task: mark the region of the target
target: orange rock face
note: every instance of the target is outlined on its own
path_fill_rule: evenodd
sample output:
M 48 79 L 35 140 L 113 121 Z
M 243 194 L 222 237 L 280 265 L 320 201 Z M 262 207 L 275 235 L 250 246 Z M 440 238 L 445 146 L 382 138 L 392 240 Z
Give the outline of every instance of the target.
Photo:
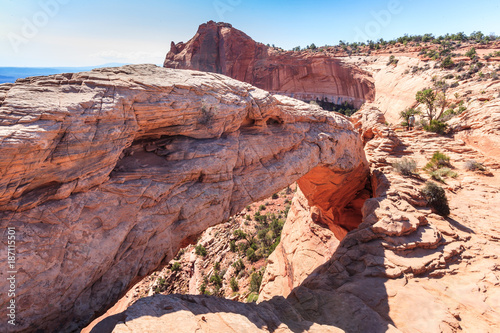
M 285 96 L 274 96 L 250 85 L 218 74 L 161 68 L 150 65 L 100 69 L 84 73 L 59 75 L 21 80 L 0 90 L 0 229 L 16 228 L 19 234 L 16 244 L 18 272 L 16 276 L 18 313 L 17 332 L 30 332 L 40 328 L 53 333 L 78 329 L 118 299 L 136 277 L 144 276 L 170 260 L 182 245 L 209 227 L 227 220 L 250 203 L 268 197 L 304 176 L 316 179 L 316 169 L 326 178 L 317 181 L 317 188 L 307 188 L 305 194 L 326 209 L 332 209 L 331 204 L 341 204 L 354 197 L 368 176 L 368 166 L 358 134 L 347 118 Z M 6 269 L 0 272 L 0 290 L 7 290 Z M 1 253 L 0 266 L 7 267 L 7 254 Z M 329 203 L 317 196 L 326 192 L 333 201 Z M 6 310 L 9 298 L 1 297 L 0 306 Z M 0 331 L 7 332 L 6 321 L 0 321 Z
M 302 100 L 319 100 L 337 104 L 348 102 L 359 108 L 363 102 L 374 100 L 374 86 L 370 76 L 355 66 L 346 64 L 329 55 L 318 52 L 313 54 L 305 52 L 286 52 L 277 50 L 256 42 L 242 32 L 225 23 L 216 23 L 211 21 L 201 25 L 195 36 L 187 43 L 173 43 L 164 63 L 164 67 L 182 69 L 192 69 L 224 74 L 241 81 L 247 82 L 267 91 L 290 96 Z

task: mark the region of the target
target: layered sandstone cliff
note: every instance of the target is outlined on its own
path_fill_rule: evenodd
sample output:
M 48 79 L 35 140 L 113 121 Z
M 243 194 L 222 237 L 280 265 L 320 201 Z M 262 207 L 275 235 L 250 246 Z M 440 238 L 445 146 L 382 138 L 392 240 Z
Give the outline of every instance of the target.
M 94 70 L 90 72 L 24 79 L 3 89 L 0 104 L 0 225 L 3 231 L 10 226 L 17 229 L 16 295 L 17 313 L 15 332 L 35 331 L 62 332 L 77 329 L 118 299 L 136 277 L 145 275 L 170 260 L 180 247 L 210 226 L 224 221 L 251 202 L 267 197 L 302 177 L 307 187 L 303 194 L 329 216 L 351 200 L 364 185 L 368 171 L 361 141 L 348 119 L 284 96 L 275 96 L 252 86 L 218 74 L 160 68 L 149 65 Z M 2 291 L 6 288 L 6 270 L 1 270 L 0 277 Z M 7 257 L 2 249 L 0 265 L 5 268 Z M 2 298 L 0 306 L 5 310 L 9 299 Z M 318 183 L 316 173 L 327 178 Z M 6 331 L 6 321 L 1 321 L 1 330 Z
M 166 57 L 163 67 L 185 69 L 192 69 L 224 74 L 241 81 L 247 82 L 265 90 L 307 101 L 318 100 L 336 104 L 347 102 L 359 107 L 366 101 L 371 101 L 374 97 L 374 88 L 373 83 L 369 75 L 355 66 L 346 64 L 330 55 L 319 52 L 313 54 L 306 52 L 284 52 L 256 42 L 244 33 L 234 28 L 230 24 L 210 22 L 200 26 L 195 36 L 186 43 L 172 44 L 170 51 Z

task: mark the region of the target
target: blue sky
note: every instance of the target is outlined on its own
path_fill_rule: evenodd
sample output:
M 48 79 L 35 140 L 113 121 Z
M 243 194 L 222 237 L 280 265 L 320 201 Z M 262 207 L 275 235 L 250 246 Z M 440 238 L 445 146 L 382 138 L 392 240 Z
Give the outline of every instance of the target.
M 212 20 L 228 22 L 260 42 L 272 44 L 288 49 L 299 45 L 303 47 L 313 42 L 317 45 L 336 44 L 339 40 L 352 41 L 369 38 L 375 40 L 379 38 L 389 39 L 406 34 L 416 34 L 433 33 L 437 35 L 462 31 L 468 34 L 476 30 L 500 35 L 500 0 L 453 1 L 423 0 L 354 0 L 350 1 L 248 0 L 143 0 L 139 1 L 123 0 L 0 0 L 0 67 L 13 66 L 85 66 L 116 62 L 161 64 L 170 47 L 170 41 L 187 41 L 194 35 L 199 24 Z

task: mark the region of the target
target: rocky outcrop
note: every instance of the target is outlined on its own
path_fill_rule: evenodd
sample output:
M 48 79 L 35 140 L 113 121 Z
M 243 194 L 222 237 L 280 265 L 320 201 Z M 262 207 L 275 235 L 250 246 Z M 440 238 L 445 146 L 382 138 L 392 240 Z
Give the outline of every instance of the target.
M 80 74 L 65 74 L 19 80 L 7 89 L 0 110 L 0 223 L 2 230 L 11 227 L 16 229 L 16 276 L 17 332 L 40 330 L 63 332 L 77 329 L 118 299 L 136 277 L 145 275 L 172 258 L 179 248 L 208 227 L 226 220 L 251 202 L 267 197 L 304 176 L 305 196 L 327 215 L 354 197 L 364 185 L 368 170 L 361 142 L 348 119 L 284 96 L 274 96 L 250 85 L 216 74 L 160 68 L 150 65 L 100 69 Z M 6 269 L 0 272 L 1 290 L 6 290 Z M 7 255 L 1 255 L 0 266 L 7 267 Z M 10 299 L 2 298 L 0 306 L 5 310 Z
M 247 82 L 267 91 L 288 96 L 307 101 L 318 100 L 336 104 L 347 102 L 359 107 L 366 101 L 371 101 L 374 97 L 374 86 L 369 75 L 355 66 L 346 64 L 331 55 L 319 52 L 313 54 L 306 52 L 286 52 L 257 43 L 244 33 L 234 28 L 230 24 L 210 22 L 200 26 L 195 36 L 186 43 L 172 44 L 170 52 L 166 56 L 164 67 L 186 69 L 192 69 L 224 74 L 241 81 Z
M 365 149 L 372 168 L 372 197 L 366 200 L 362 209 L 362 222 L 357 229 L 346 234 L 340 242 L 326 226 L 311 224 L 315 214 L 314 207 L 309 207 L 302 202 L 300 193 L 295 197 L 282 236 L 282 241 L 271 257 L 265 273 L 260 299 L 270 302 L 278 295 L 284 295 L 292 306 L 306 320 L 328 326 L 340 328 L 348 332 L 416 332 L 424 330 L 430 332 L 487 331 L 498 328 L 500 309 L 495 303 L 500 291 L 497 256 L 491 254 L 498 250 L 498 232 L 494 230 L 495 221 L 488 216 L 497 216 L 496 202 L 500 194 L 497 169 L 490 180 L 480 175 L 460 175 L 458 180 L 447 180 L 446 188 L 452 212 L 450 217 L 446 219 L 434 214 L 426 207 L 426 203 L 419 190 L 425 182 L 424 176 L 404 177 L 394 172 L 391 163 L 404 156 L 414 158 L 420 167 L 424 166 L 436 150 L 446 153 L 457 168 L 467 159 L 476 159 L 494 168 L 496 164 L 461 141 L 421 132 L 396 133 L 385 126 L 383 114 L 375 108 L 366 108 L 353 116 L 353 121 L 366 141 Z
M 107 318 L 95 326 L 91 333 L 111 332 L 130 333 L 142 332 L 146 333 L 169 332 L 189 333 L 196 332 L 279 332 L 330 333 L 342 333 L 341 329 L 304 320 L 297 311 L 282 298 L 278 298 L 271 303 L 258 305 L 241 303 L 215 297 L 184 295 L 154 295 L 156 296 L 141 299 L 124 312 Z
M 500 163 L 500 99 L 498 98 L 491 101 L 482 102 L 478 105 L 469 109 L 458 117 L 450 120 L 450 128 L 456 133 L 456 137 L 463 140 L 468 144 L 476 148 Z
M 324 224 L 318 223 L 320 213 L 318 209 L 310 206 L 302 191 L 299 188 L 294 197 L 288 217 L 281 235 L 281 241 L 268 260 L 259 295 L 259 301 L 270 300 L 276 296 L 286 297 L 306 279 L 318 267 L 323 264 L 331 257 L 348 231 L 337 225 L 332 226 L 333 231 Z
M 497 332 L 500 319 L 498 300 L 500 293 L 499 259 L 497 254 L 500 249 L 496 215 L 500 214 L 497 203 L 500 198 L 500 173 L 497 164 L 459 140 L 418 131 L 395 132 L 385 127 L 383 114 L 375 108 L 367 108 L 353 119 L 356 126 L 367 140 L 365 147 L 372 166 L 371 186 L 373 190 L 372 198 L 366 199 L 362 209 L 361 224 L 339 240 L 327 225 L 313 222 L 319 215 L 299 191 L 294 199 L 282 236 L 282 241 L 271 257 L 265 275 L 258 305 L 237 303 L 205 296 L 154 296 L 140 301 L 127 310 L 109 319 L 105 323 L 111 332 L 128 332 L 139 327 L 145 332 L 155 332 L 161 324 L 168 328 L 181 315 L 185 326 L 205 332 L 215 329 L 241 330 L 241 324 L 246 322 L 245 328 L 253 332 L 299 332 L 338 330 L 349 332 Z M 451 215 L 447 218 L 436 215 L 428 208 L 420 190 L 428 176 L 403 176 L 395 172 L 391 164 L 402 157 L 412 157 L 421 169 L 437 149 L 447 154 L 459 175 L 456 179 L 447 179 L 446 193 L 450 201 Z M 463 170 L 462 165 L 465 159 L 475 159 L 491 168 L 490 176 Z

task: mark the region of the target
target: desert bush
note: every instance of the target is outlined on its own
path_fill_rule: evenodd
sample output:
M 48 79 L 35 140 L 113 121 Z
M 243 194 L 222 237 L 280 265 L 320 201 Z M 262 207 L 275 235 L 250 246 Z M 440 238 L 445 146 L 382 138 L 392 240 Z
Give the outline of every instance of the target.
M 393 55 L 392 54 L 389 58 L 389 60 L 386 65 L 388 66 L 390 65 L 394 65 L 396 66 L 399 60 L 394 58 L 396 57 Z
M 195 247 L 195 251 L 196 255 L 201 255 L 199 256 L 205 257 L 207 255 L 207 251 L 206 251 L 205 247 L 200 244 L 201 245 L 199 245 Z
M 477 54 L 476 51 L 476 50 L 473 46 L 472 48 L 468 50 L 465 54 L 465 56 L 469 57 L 471 60 L 475 58 Z
M 427 182 L 422 190 L 422 194 L 426 199 L 429 206 L 438 214 L 444 216 L 448 216 L 450 213 L 450 211 L 446 194 L 443 188 L 432 182 Z
M 256 253 L 254 249 L 250 247 L 246 251 L 246 255 L 247 259 L 251 262 L 255 262 L 259 260 L 259 258 Z
M 259 210 L 262 211 L 266 209 L 266 205 L 263 204 L 259 206 Z
M 441 168 L 436 170 L 435 170 L 430 173 L 431 178 L 437 181 L 443 182 L 444 184 L 444 180 L 443 177 L 449 177 L 454 178 L 458 177 L 458 174 L 450 169 L 451 168 Z
M 221 286 L 222 288 L 222 278 L 218 271 L 214 271 L 213 275 L 210 277 L 210 281 L 218 290 Z
M 154 290 L 155 293 L 158 294 L 166 290 L 168 285 L 167 285 L 166 281 L 163 277 L 159 277 L 158 279 L 158 283 Z
M 256 293 L 250 293 L 247 298 L 246 301 L 248 303 L 252 303 L 257 301 L 258 300 L 258 296 L 260 296 Z
M 446 69 L 448 69 L 453 68 L 455 64 L 451 58 L 451 56 L 448 56 L 442 61 L 441 66 L 442 67 Z
M 232 264 L 232 265 L 235 269 L 235 273 L 236 275 L 245 268 L 244 261 L 243 263 L 242 259 L 239 259 Z
M 245 240 L 244 242 L 240 242 L 238 245 L 238 250 L 243 253 L 245 253 L 245 251 L 246 251 L 248 247 L 248 244 Z
M 447 124 L 438 120 L 433 119 L 433 120 L 430 121 L 430 123 L 423 125 L 424 130 L 428 131 L 429 132 L 433 132 L 439 134 L 445 134 L 447 126 L 449 126 Z
M 233 234 L 238 239 L 245 239 L 247 236 L 247 234 L 240 229 L 238 229 L 234 231 Z
M 398 161 L 397 161 L 392 164 L 393 168 L 399 173 L 403 175 L 410 176 L 415 174 L 417 169 L 417 165 L 415 160 L 404 158 Z
M 230 280 L 230 286 L 233 292 L 235 292 L 239 291 L 239 287 L 237 279 L 234 277 L 233 276 Z
M 480 163 L 474 160 L 468 160 L 467 162 L 466 160 L 464 167 L 466 170 L 473 171 L 478 171 L 476 170 L 482 171 L 486 171 L 486 168 Z
M 253 292 L 258 293 L 262 282 L 262 272 L 259 271 L 257 272 L 252 273 L 250 283 L 250 291 Z
M 236 244 L 235 240 L 231 240 L 230 243 L 230 251 L 232 252 L 236 252 L 237 250 Z
M 464 61 L 460 61 L 455 67 L 456 70 L 460 72 L 461 71 L 463 70 L 466 64 Z
M 207 286 L 205 282 L 203 282 L 200 286 L 199 290 L 201 294 L 209 294 L 206 289 L 206 285 Z
M 443 167 L 451 167 L 450 160 L 450 158 L 446 155 L 438 151 L 436 151 L 433 155 L 430 161 L 428 162 L 424 168 L 425 170 L 429 170 L 433 171 Z
M 279 198 L 279 194 L 278 193 L 274 193 L 272 196 L 272 200 L 273 199 L 275 200 Z
M 179 271 L 181 266 L 179 262 L 174 262 L 171 268 L 172 271 Z

